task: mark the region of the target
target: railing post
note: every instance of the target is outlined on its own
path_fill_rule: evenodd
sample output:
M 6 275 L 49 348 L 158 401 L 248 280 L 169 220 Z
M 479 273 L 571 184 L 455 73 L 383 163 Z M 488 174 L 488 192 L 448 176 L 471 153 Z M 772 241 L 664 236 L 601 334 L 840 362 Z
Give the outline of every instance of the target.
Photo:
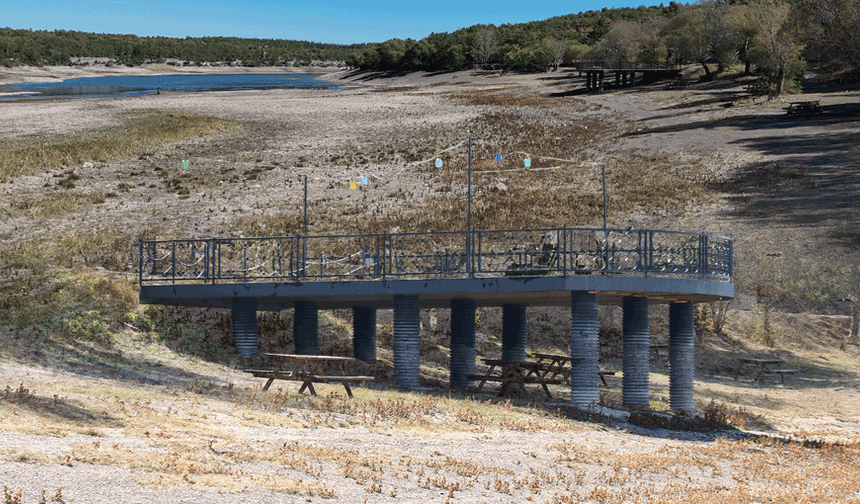
M 289 268 L 290 276 L 297 279 L 297 273 L 296 269 L 298 262 L 296 256 L 298 252 L 298 237 L 294 237 L 294 238 L 290 240 L 290 245 Z
M 568 231 L 565 224 L 562 230 L 562 242 L 560 245 L 561 249 L 558 251 L 560 255 L 562 262 L 562 266 L 563 276 L 567 277 L 568 258 L 567 260 L 568 255 L 567 246 Z
M 246 283 L 247 281 L 248 268 L 247 263 L 247 244 L 248 244 L 247 240 L 243 240 L 243 279 Z
M 647 233 L 647 252 L 646 250 L 647 258 L 647 266 L 649 271 L 654 270 L 654 246 L 653 244 L 654 232 L 649 230 Z
M 467 273 L 469 278 L 475 278 L 474 269 L 474 258 L 472 249 L 474 244 L 473 241 L 473 234 L 471 230 L 467 231 L 466 249 L 466 265 Z
M 172 241 L 172 275 L 173 283 L 175 283 L 176 277 L 176 240 Z
M 152 270 L 151 275 L 156 277 L 157 273 L 157 269 L 156 252 L 156 244 L 153 240 L 153 242 L 151 242 L 151 248 L 150 257 L 152 260 Z
M 306 267 L 307 245 L 307 236 L 303 235 L 301 238 L 302 242 L 302 251 L 300 264 L 301 266 L 300 270 L 301 274 L 297 276 L 300 281 L 303 275 L 306 275 Z
M 381 258 L 380 251 L 380 241 L 381 235 L 377 234 L 376 237 L 376 244 L 374 262 L 374 276 L 380 276 L 381 268 L 380 262 Z
M 222 246 L 221 248 L 222 240 L 216 239 L 217 252 L 215 256 L 217 260 L 217 269 L 215 275 L 217 279 L 222 279 L 222 269 L 221 256 Z
M 391 259 L 391 238 L 386 230 L 382 234 L 382 279 L 385 280 L 385 278 L 388 273 L 390 266 L 388 263 Z
M 604 258 L 603 271 L 609 271 L 609 240 L 608 242 L 609 231 L 604 226 L 604 238 L 602 246 L 604 254 Z
M 210 258 L 209 249 L 210 245 L 209 240 L 205 240 L 204 243 L 204 280 L 209 280 L 209 256 Z
M 143 256 L 143 241 L 139 239 L 139 285 L 143 285 L 143 269 L 144 265 Z
M 733 241 L 729 240 L 727 244 L 728 248 L 728 274 L 730 278 L 733 276 Z
M 478 246 L 477 244 L 478 252 L 478 256 L 477 260 L 478 264 L 478 272 L 483 271 L 483 263 L 482 259 L 483 251 L 483 233 L 479 231 L 477 232 L 478 240 Z
M 216 258 L 218 251 L 218 241 L 216 238 L 212 238 L 208 241 L 210 242 L 209 255 L 207 259 L 210 263 L 211 281 L 214 285 L 216 283 L 216 279 L 218 276 L 218 272 Z

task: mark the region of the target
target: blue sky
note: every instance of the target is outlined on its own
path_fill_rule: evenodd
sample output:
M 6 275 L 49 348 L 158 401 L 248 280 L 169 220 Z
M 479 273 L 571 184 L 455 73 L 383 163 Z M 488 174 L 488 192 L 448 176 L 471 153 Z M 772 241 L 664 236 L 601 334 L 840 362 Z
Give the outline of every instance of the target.
M 112 33 L 176 37 L 225 36 L 284 39 L 344 44 L 367 42 L 380 42 L 393 38 L 421 39 L 432 33 L 450 32 L 477 24 L 521 23 L 606 7 L 636 7 L 640 5 L 659 5 L 660 0 L 537 1 L 433 0 L 428 1 L 402 0 L 368 2 L 360 0 L 277 1 L 270 0 L 0 0 L 0 27 L 46 30 L 62 29 L 101 33 Z

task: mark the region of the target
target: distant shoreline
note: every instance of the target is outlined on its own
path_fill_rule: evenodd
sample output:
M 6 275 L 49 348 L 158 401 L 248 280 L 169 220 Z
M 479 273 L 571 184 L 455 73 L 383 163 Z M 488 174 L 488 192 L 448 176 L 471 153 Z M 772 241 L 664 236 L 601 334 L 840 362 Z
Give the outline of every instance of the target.
M 255 67 L 233 66 L 191 65 L 174 66 L 165 64 L 151 64 L 132 67 L 120 65 L 109 65 L 97 63 L 88 65 L 34 66 L 0 67 L 0 86 L 4 85 L 25 83 L 56 82 L 77 78 L 131 75 L 196 74 L 319 74 L 327 76 L 345 71 L 346 67 L 320 66 L 294 67 L 277 66 Z M 319 80 L 327 80 L 323 77 L 318 77 Z

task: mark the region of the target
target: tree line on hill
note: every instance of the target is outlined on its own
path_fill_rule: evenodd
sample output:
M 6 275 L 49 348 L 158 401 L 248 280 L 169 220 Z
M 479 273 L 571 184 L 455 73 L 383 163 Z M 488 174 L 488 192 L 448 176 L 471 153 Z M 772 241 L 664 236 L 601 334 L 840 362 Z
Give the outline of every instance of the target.
M 195 63 L 240 63 L 247 66 L 301 64 L 313 61 L 341 61 L 357 69 L 383 71 L 444 71 L 474 68 L 525 70 L 547 70 L 584 61 L 597 61 L 607 65 L 635 64 L 664 65 L 695 63 L 702 66 L 706 79 L 737 63 L 743 63 L 746 73 L 759 73 L 759 92 L 779 94 L 795 85 L 797 76 L 809 63 L 830 74 L 856 77 L 860 69 L 860 0 L 701 0 L 687 6 L 671 1 L 668 6 L 604 9 L 520 24 L 478 25 L 448 33 L 434 33 L 420 40 L 394 39 L 382 43 L 342 45 L 271 39 L 245 39 L 221 37 L 177 38 L 98 34 L 59 30 L 51 32 L 0 28 L 0 64 L 69 64 L 74 58 L 97 57 L 129 65 L 180 60 Z
M 821 72 L 855 78 L 860 70 L 860 0 L 700 0 L 694 4 L 682 5 L 672 1 L 668 6 L 610 9 L 567 15 L 527 24 L 470 27 L 448 34 L 434 34 L 420 41 L 395 39 L 366 48 L 347 60 L 352 66 L 370 70 L 453 70 L 476 66 L 520 70 L 547 70 L 584 61 L 596 62 L 609 67 L 631 64 L 644 65 L 677 65 L 691 62 L 701 65 L 707 80 L 734 64 L 743 63 L 746 73 L 757 72 L 761 77 L 758 82 L 759 92 L 779 94 L 795 86 L 798 75 L 810 62 Z
M 0 28 L 0 64 L 7 66 L 26 65 L 56 65 L 71 64 L 81 58 L 101 58 L 114 63 L 133 66 L 149 63 L 176 61 L 187 62 L 191 64 L 214 63 L 240 63 L 247 66 L 271 66 L 317 62 L 345 61 L 347 57 L 356 51 L 363 51 L 369 44 L 340 45 L 276 39 L 247 39 L 228 37 L 201 37 L 197 38 L 143 37 L 132 35 L 100 34 L 64 30 L 48 31 L 38 31 L 12 28 Z

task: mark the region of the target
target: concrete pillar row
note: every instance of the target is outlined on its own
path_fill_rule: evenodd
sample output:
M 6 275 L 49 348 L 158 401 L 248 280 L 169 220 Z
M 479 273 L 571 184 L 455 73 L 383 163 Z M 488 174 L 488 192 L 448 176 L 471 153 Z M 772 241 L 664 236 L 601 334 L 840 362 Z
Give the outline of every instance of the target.
M 669 338 L 670 399 L 670 407 L 675 410 L 682 411 L 694 411 L 694 405 L 693 389 L 694 385 L 695 350 L 695 303 L 671 303 L 669 307 L 669 317 L 670 321 Z
M 571 401 L 575 406 L 584 407 L 597 404 L 599 400 L 599 321 L 597 293 L 582 291 L 572 291 L 571 296 L 571 325 L 570 332 L 571 354 Z
M 643 297 L 624 297 L 623 302 L 623 372 L 622 387 L 623 405 L 628 406 L 648 406 L 650 362 L 649 363 L 650 340 L 648 314 L 648 299 Z
M 406 389 L 420 389 L 420 307 L 418 295 L 395 295 L 393 300 L 394 338 L 393 345 L 395 374 L 396 384 L 400 387 Z
M 526 360 L 527 331 L 527 313 L 525 305 L 511 304 L 504 304 L 502 321 L 503 325 L 502 330 L 502 360 L 510 362 L 518 362 Z
M 464 299 L 455 299 L 451 301 L 450 370 L 450 384 L 452 388 L 465 389 L 469 387 L 468 375 L 474 373 L 475 367 L 475 326 L 476 304 L 474 300 Z
M 294 306 L 293 335 L 296 354 L 303 355 L 319 355 L 318 327 L 318 304 L 314 301 L 295 301 Z
M 377 312 L 376 308 L 357 306 L 353 308 L 353 354 L 354 358 L 364 361 L 375 361 L 377 357 L 376 334 L 376 324 Z
M 233 340 L 240 354 L 244 358 L 258 357 L 257 319 L 256 317 L 257 301 L 255 298 L 234 298 L 232 301 L 232 332 Z

